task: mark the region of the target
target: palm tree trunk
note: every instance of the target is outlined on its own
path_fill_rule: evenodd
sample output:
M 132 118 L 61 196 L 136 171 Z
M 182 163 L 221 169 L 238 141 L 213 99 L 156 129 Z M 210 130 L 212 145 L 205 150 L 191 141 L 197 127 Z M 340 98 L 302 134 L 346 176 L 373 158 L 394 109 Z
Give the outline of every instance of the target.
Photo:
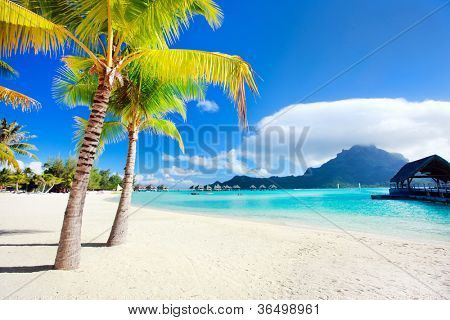
M 114 246 L 122 244 L 126 241 L 128 225 L 128 210 L 130 205 L 133 188 L 133 182 L 135 165 L 136 155 L 136 146 L 138 135 L 138 130 L 133 129 L 128 131 L 129 140 L 128 151 L 123 183 L 123 188 L 115 218 L 107 244 L 109 246 Z
M 99 73 L 98 87 L 95 93 L 87 127 L 85 132 L 83 142 L 78 157 L 76 170 L 73 182 L 71 188 L 69 198 L 64 217 L 57 254 L 55 261 L 55 269 L 71 270 L 79 267 L 81 246 L 81 231 L 83 208 L 90 172 L 92 168 L 108 105 L 112 89 L 112 85 L 108 79 L 108 71 L 106 70 Z

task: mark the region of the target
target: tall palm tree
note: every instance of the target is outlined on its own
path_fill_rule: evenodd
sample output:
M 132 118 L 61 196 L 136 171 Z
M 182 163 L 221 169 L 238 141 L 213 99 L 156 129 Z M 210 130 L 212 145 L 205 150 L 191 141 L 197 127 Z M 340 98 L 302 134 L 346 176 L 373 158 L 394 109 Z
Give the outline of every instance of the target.
M 184 151 L 183 141 L 174 123 L 163 118 L 167 113 L 175 112 L 180 114 L 186 119 L 185 103 L 191 99 L 204 99 L 204 87 L 195 83 L 167 83 L 146 78 L 144 82 L 139 74 L 130 73 L 126 82 L 112 97 L 112 102 L 110 106 L 110 111 L 121 118 L 126 127 L 128 135 L 128 151 L 121 196 L 115 218 L 107 244 L 113 246 L 125 243 L 127 235 L 128 213 L 133 187 L 136 153 L 136 144 L 140 132 L 149 130 L 158 134 L 164 134 L 177 140 L 182 151 Z
M 114 86 L 121 82 L 121 73 L 124 68 L 140 60 L 147 73 L 161 80 L 196 80 L 221 85 L 236 102 L 241 122 L 246 124 L 245 86 L 247 84 L 253 92 L 257 90 L 250 65 L 237 56 L 193 50 L 169 49 L 168 43 L 175 41 L 194 15 L 202 15 L 214 29 L 220 25 L 222 16 L 220 9 L 213 0 L 72 0 L 49 0 L 45 1 L 31 0 L 16 1 L 22 5 L 8 0 L 0 0 L 0 54 L 7 54 L 34 49 L 34 53 L 43 52 L 59 52 L 62 47 L 71 45 L 89 59 L 72 59 L 67 62 L 84 70 L 89 69 L 98 79 L 87 127 L 78 157 L 77 168 L 65 213 L 55 264 L 55 269 L 74 269 L 79 267 L 81 243 L 81 226 L 83 209 L 89 177 L 98 145 L 110 97 Z
M 30 151 L 37 150 L 37 149 L 34 145 L 27 142 L 30 139 L 35 138 L 27 132 L 23 130 L 23 126 L 22 126 L 15 122 L 8 123 L 6 119 L 2 119 L 0 122 L 0 163 L 8 165 L 13 167 L 17 170 L 20 170 L 19 165 L 16 158 L 18 155 L 23 156 L 30 157 L 36 160 L 38 158 Z
M 99 145 L 97 156 L 103 151 L 105 144 L 125 138 L 124 131 L 128 137 L 128 148 L 126 164 L 124 171 L 123 187 L 113 226 L 108 241 L 109 246 L 118 245 L 125 242 L 127 232 L 128 212 L 132 196 L 136 153 L 136 144 L 140 131 L 149 131 L 171 137 L 177 140 L 181 149 L 184 150 L 183 141 L 174 123 L 164 118 L 167 113 L 178 113 L 186 120 L 186 102 L 195 99 L 204 99 L 204 93 L 205 87 L 194 82 L 170 83 L 162 82 L 156 79 L 143 78 L 136 68 L 127 73 L 122 86 L 113 91 L 108 111 L 111 115 L 121 121 L 105 121 Z M 92 95 L 92 87 L 88 85 L 89 81 L 88 76 L 74 72 L 68 68 L 63 68 L 54 82 L 54 94 L 56 99 L 70 105 L 81 104 L 89 105 L 89 100 Z M 87 125 L 87 120 L 75 116 L 76 126 L 75 137 L 78 151 Z
M 0 101 L 15 108 L 19 106 L 24 110 L 30 109 L 32 107 L 38 108 L 41 105 L 37 101 L 23 94 L 0 85 Z M 8 64 L 4 61 L 0 60 L 0 76 L 8 78 L 13 77 L 17 77 L 18 73 Z

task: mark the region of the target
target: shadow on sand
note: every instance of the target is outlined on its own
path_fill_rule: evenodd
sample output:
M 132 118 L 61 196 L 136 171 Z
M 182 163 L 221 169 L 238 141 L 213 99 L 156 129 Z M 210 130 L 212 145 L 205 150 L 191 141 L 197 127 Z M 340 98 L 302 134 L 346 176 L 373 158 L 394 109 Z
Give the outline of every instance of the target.
M 6 267 L 0 267 L 0 274 L 3 273 L 28 273 L 41 272 L 51 270 L 53 269 L 53 265 L 40 265 L 38 266 L 26 266 Z
M 10 243 L 6 244 L 2 243 L 0 243 L 0 247 L 54 247 L 58 246 L 58 243 Z M 88 247 L 95 248 L 102 247 L 106 247 L 106 243 L 83 243 L 82 242 L 81 247 L 85 247 L 90 248 Z
M 39 230 L 22 229 L 8 230 L 1 230 L 0 228 L 0 236 L 8 235 L 21 234 L 26 234 L 43 233 L 47 233 L 51 231 Z
M 53 265 L 39 265 L 37 266 L 26 266 L 0 267 L 0 274 L 5 273 L 30 273 L 47 271 L 53 269 Z M 24 243 L 15 244 L 11 243 L 5 244 L 1 243 L 0 247 L 54 247 L 58 246 L 58 243 L 36 243 L 22 244 Z M 100 247 L 106 247 L 106 243 L 84 243 L 80 246 L 85 247 L 97 248 Z

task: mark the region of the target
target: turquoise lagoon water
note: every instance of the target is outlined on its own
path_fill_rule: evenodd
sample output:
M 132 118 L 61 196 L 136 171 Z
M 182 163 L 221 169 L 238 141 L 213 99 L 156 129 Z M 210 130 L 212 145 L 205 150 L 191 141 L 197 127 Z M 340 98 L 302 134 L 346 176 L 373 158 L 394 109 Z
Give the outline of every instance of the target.
M 198 195 L 191 195 L 190 191 L 150 192 L 136 192 L 133 196 L 133 205 L 144 206 L 192 214 L 207 214 L 268 220 L 280 221 L 284 223 L 298 223 L 315 227 L 323 227 L 336 230 L 340 228 L 349 231 L 357 231 L 375 233 L 401 237 L 439 240 L 450 242 L 450 205 L 445 205 L 414 201 L 390 200 L 374 200 L 370 199 L 370 194 L 386 194 L 389 190 L 378 188 L 374 189 L 315 189 L 301 190 L 202 192 Z

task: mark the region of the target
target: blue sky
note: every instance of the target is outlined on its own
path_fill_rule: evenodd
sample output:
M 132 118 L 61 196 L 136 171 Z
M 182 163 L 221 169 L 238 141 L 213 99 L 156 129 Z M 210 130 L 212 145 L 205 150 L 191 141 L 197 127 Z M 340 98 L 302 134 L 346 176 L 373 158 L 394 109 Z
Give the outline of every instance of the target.
M 259 97 L 249 96 L 248 103 L 249 124 L 256 125 L 265 117 L 270 117 L 284 107 L 298 103 L 311 92 L 332 77 L 445 2 L 441 0 L 401 0 L 391 1 L 351 0 L 343 1 L 333 0 L 311 1 L 304 0 L 260 1 L 217 0 L 224 12 L 224 23 L 220 29 L 213 32 L 201 18 L 196 18 L 189 29 L 182 36 L 174 47 L 208 50 L 240 55 L 252 65 L 258 76 Z M 345 100 L 359 98 L 402 98 L 409 102 L 429 100 L 450 101 L 450 5 L 428 19 L 327 87 L 309 98 L 305 103 Z M 5 59 L 21 73 L 18 80 L 0 80 L 1 84 L 28 94 L 41 102 L 42 110 L 25 113 L 5 107 L 0 108 L 0 117 L 18 121 L 38 137 L 33 141 L 38 147 L 40 161 L 44 162 L 50 157 L 59 155 L 65 157 L 73 151 L 72 135 L 74 115 L 87 116 L 85 108 L 68 109 L 55 103 L 51 96 L 51 84 L 56 68 L 60 65 L 59 57 L 37 56 L 27 54 Z M 210 87 L 206 98 L 217 105 L 214 112 L 203 111 L 193 102 L 188 105 L 188 123 L 195 128 L 205 125 L 229 125 L 238 123 L 233 105 L 220 89 Z M 119 171 L 123 168 L 126 142 L 109 146 L 97 164 L 101 167 Z M 190 157 L 200 153 L 193 142 L 187 145 Z M 309 161 L 314 164 L 330 157 L 328 153 Z M 227 146 L 220 140 L 217 151 L 227 151 Z M 441 136 L 442 147 L 448 146 L 446 137 Z M 341 144 L 337 143 L 337 149 L 349 146 L 347 141 Z M 406 148 L 391 146 L 392 151 L 402 151 Z M 352 114 L 344 114 L 351 119 Z M 417 154 L 411 151 L 410 156 Z

